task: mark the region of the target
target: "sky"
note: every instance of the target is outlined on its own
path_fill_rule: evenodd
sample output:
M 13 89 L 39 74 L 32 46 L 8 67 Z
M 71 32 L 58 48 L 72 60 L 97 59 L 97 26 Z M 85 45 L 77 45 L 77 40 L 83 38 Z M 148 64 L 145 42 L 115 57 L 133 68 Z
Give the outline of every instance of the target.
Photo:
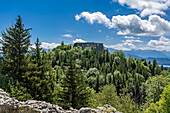
M 32 36 L 31 38 L 31 42 L 33 45 L 37 37 L 40 39 L 43 48 L 48 49 L 53 48 L 57 46 L 63 41 L 67 44 L 78 42 L 95 42 L 104 43 L 104 46 L 110 48 L 127 51 L 134 49 L 166 51 L 170 51 L 170 0 L 14 0 L 0 0 L 0 16 L 0 30 L 1 32 L 12 25 L 15 24 L 17 16 L 20 15 L 26 28 L 33 28 L 30 32 Z M 2 36 L 0 33 L 0 39 Z

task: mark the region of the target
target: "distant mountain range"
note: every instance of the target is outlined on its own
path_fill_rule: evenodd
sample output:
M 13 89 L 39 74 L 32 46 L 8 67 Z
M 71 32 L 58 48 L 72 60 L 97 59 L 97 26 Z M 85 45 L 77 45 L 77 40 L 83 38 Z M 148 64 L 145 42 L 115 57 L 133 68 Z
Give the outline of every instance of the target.
M 130 56 L 137 59 L 146 59 L 148 61 L 154 61 L 152 60 L 156 59 L 158 64 L 161 65 L 161 64 L 166 65 L 170 65 L 170 51 L 164 51 L 148 50 L 135 50 L 133 49 L 129 51 L 123 51 L 128 59 L 129 55 Z M 111 53 L 115 51 L 116 51 L 116 49 L 108 48 L 109 52 Z

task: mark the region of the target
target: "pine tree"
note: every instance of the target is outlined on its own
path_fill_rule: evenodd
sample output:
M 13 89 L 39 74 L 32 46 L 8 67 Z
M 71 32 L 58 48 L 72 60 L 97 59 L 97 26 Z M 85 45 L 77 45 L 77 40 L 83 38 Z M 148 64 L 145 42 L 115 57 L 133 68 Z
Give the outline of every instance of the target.
M 99 73 L 96 78 L 96 84 L 95 89 L 97 94 L 99 91 L 100 84 L 99 81 Z
M 79 70 L 80 69 L 76 69 L 74 61 L 72 57 L 70 55 L 68 63 L 68 70 L 67 70 L 64 78 L 63 79 L 62 84 L 61 82 L 61 87 L 63 88 L 60 95 L 61 99 L 60 101 L 64 104 L 68 105 L 74 108 L 79 108 L 83 106 L 87 105 L 88 98 L 89 96 L 89 91 L 87 85 L 85 83 L 84 77 L 82 75 Z
M 40 54 L 42 49 L 40 46 L 41 46 L 41 42 L 40 44 L 39 39 L 38 37 L 37 40 L 35 44 L 36 45 L 36 49 L 35 53 L 36 57 L 36 62 L 38 65 L 39 67 L 41 64 L 41 58 Z
M 154 58 L 153 63 L 151 71 L 153 77 L 155 74 L 155 69 L 157 65 L 156 58 L 155 60 Z
M 1 42 L 2 46 L 3 59 L 2 74 L 6 75 L 7 76 L 13 77 L 13 79 L 17 80 L 20 82 L 22 81 L 22 77 L 23 77 L 25 72 L 26 72 L 28 62 L 27 59 L 26 54 L 28 53 L 28 49 L 30 45 L 30 40 L 31 34 L 30 36 L 29 30 L 31 30 L 32 29 L 28 29 L 24 28 L 24 24 L 22 24 L 22 20 L 20 16 L 19 15 L 16 23 L 13 27 L 13 25 L 7 29 L 6 28 L 6 33 L 4 30 L 2 33 L 2 38 Z
M 28 70 L 26 74 L 26 83 L 25 85 L 33 98 L 37 100 L 45 101 L 53 103 L 54 103 L 57 101 L 53 98 L 56 98 L 56 77 L 53 69 L 52 68 L 52 63 L 48 60 L 48 56 L 45 51 L 42 51 L 42 54 L 41 52 L 42 48 L 40 47 L 41 43 L 40 44 L 38 37 L 37 40 L 35 44 L 35 50 L 33 50 L 33 53 L 30 58 L 30 62 L 28 66 Z
M 163 65 L 161 65 L 161 71 L 165 70 L 164 69 Z

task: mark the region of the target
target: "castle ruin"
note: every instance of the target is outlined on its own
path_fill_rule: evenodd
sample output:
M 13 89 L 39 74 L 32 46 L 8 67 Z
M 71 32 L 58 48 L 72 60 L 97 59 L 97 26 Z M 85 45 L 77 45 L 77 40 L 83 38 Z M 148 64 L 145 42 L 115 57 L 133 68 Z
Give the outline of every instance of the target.
M 98 43 L 90 42 L 86 42 L 84 43 L 74 43 L 74 47 L 76 47 L 80 46 L 82 49 L 83 50 L 87 47 L 91 48 L 90 49 L 94 48 L 99 51 L 103 50 L 104 48 L 103 43 Z

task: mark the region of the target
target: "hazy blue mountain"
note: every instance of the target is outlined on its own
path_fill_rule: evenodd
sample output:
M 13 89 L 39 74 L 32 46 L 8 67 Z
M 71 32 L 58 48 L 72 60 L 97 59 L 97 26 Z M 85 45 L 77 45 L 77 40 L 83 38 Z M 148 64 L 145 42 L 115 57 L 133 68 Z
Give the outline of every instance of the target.
M 160 65 L 164 64 L 162 65 L 170 65 L 170 52 L 168 51 L 164 51 L 148 50 L 136 50 L 132 49 L 131 51 L 124 51 L 127 58 L 130 56 L 137 59 L 146 59 L 147 61 L 151 61 L 151 62 L 155 59 L 156 59 L 158 64 Z M 109 52 L 112 53 L 112 52 L 116 51 L 116 49 L 108 48 Z
M 112 53 L 117 50 L 112 48 L 106 48 L 105 46 L 105 49 L 108 49 L 109 52 Z
M 149 57 L 145 59 L 148 61 L 152 61 L 151 62 L 155 59 L 156 59 L 156 60 L 159 65 L 163 65 L 161 64 L 166 65 L 170 65 L 170 59 L 168 58 L 156 58 Z
M 166 55 L 169 53 L 165 51 L 164 52 L 153 50 L 136 50 L 132 49 L 131 51 L 124 51 L 125 53 L 126 54 L 132 57 L 132 56 L 136 56 L 135 55 L 139 57 L 146 58 L 150 57 L 157 58 L 170 58 L 170 56 Z
M 162 51 L 150 50 L 135 50 L 133 49 L 129 51 L 122 51 L 125 52 L 126 56 L 127 57 L 132 56 L 130 57 L 139 58 L 146 58 L 150 57 L 157 58 L 170 58 L 170 52 L 166 51 Z M 115 51 L 116 51 L 116 49 L 108 48 L 109 52 L 111 53 Z
M 169 57 L 170 59 L 170 51 L 160 51 Z

